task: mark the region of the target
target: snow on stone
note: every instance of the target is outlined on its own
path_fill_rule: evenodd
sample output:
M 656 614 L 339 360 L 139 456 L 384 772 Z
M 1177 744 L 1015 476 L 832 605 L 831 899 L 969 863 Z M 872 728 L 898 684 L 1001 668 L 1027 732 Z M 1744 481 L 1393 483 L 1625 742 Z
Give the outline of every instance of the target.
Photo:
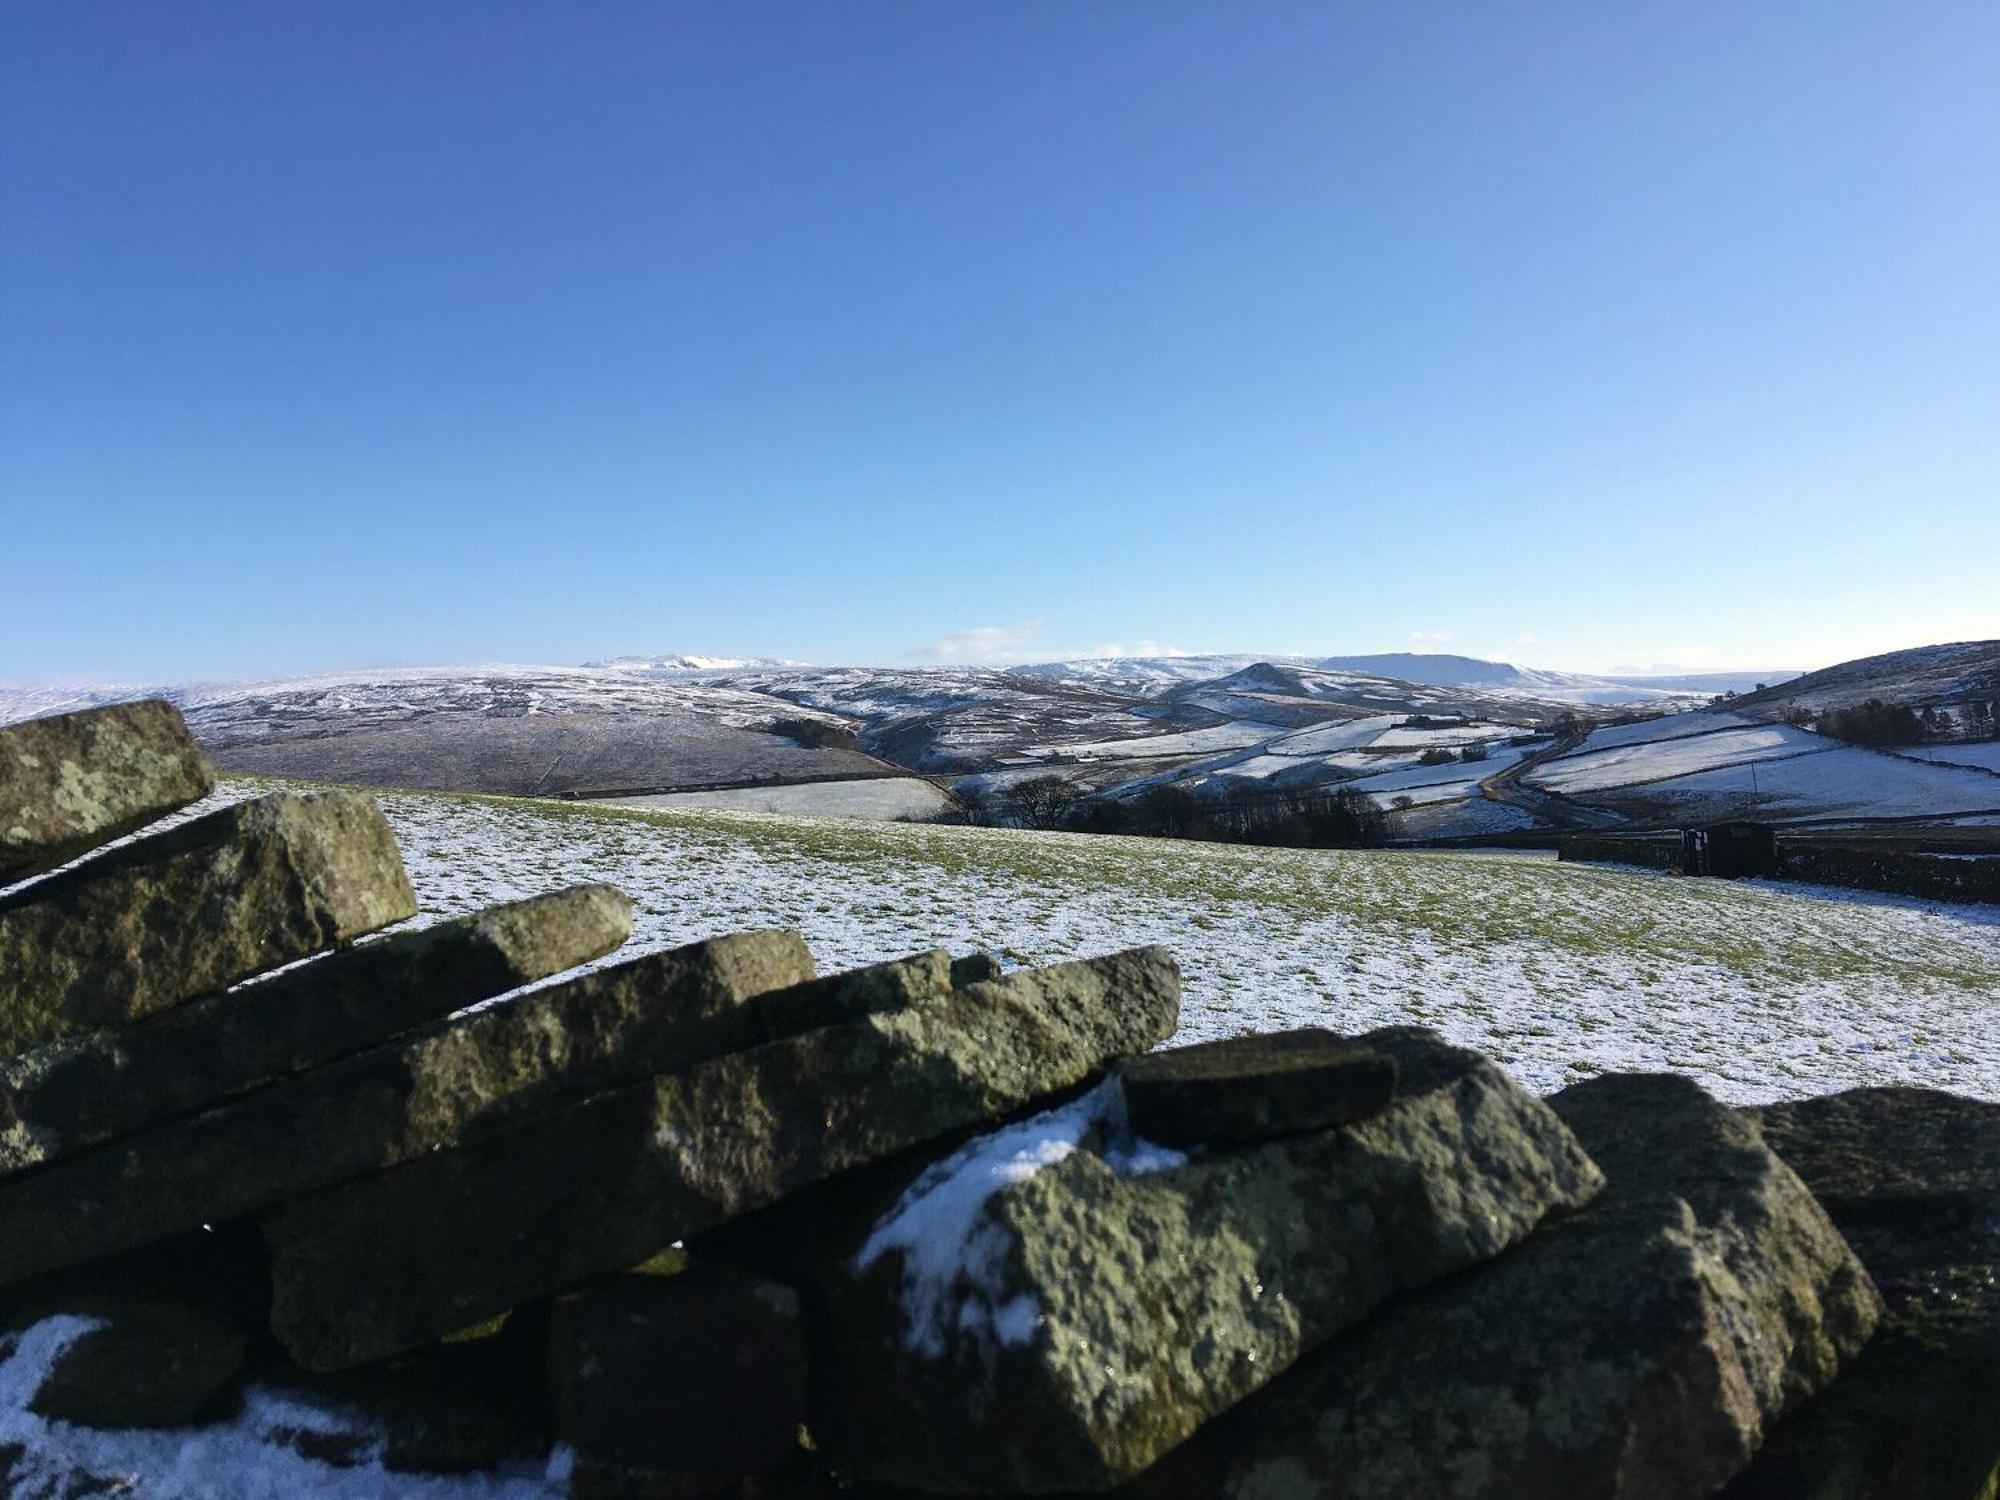
M 1121 1084 L 1114 1076 L 1071 1102 L 983 1135 L 925 1169 L 874 1228 L 852 1263 L 863 1273 L 891 1250 L 901 1251 L 906 1347 L 931 1358 L 942 1358 L 954 1333 L 968 1335 L 988 1345 L 1017 1346 L 1031 1339 L 1040 1322 L 1040 1309 L 1025 1295 L 1003 1298 L 1002 1272 L 1009 1243 L 1005 1229 L 985 1221 L 986 1206 L 995 1193 L 1069 1157 L 1092 1131 L 1103 1132 L 1102 1159 L 1120 1176 L 1138 1176 L 1183 1164 L 1185 1155 L 1132 1137 Z
M 362 1500 L 550 1500 L 568 1493 L 563 1454 L 544 1465 L 485 1474 L 439 1476 L 391 1473 L 380 1462 L 385 1435 L 350 1468 L 311 1460 L 285 1441 L 286 1433 L 348 1434 L 367 1430 L 353 1414 L 295 1395 L 251 1385 L 236 1418 L 206 1426 L 170 1429 L 102 1430 L 41 1418 L 28 1404 L 61 1355 L 76 1339 L 104 1325 L 94 1318 L 58 1313 L 0 1341 L 0 1448 L 12 1461 L 5 1473 L 13 1500 L 65 1500 L 70 1494 L 129 1493 L 150 1500 Z M 83 1488 L 92 1479 L 109 1482 L 114 1489 Z

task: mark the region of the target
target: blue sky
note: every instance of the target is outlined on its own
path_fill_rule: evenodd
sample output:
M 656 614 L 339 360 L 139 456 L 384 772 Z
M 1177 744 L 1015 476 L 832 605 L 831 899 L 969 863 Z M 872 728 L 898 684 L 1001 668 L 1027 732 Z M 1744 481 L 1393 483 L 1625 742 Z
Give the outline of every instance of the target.
M 1431 647 L 1582 670 L 1671 665 L 1807 666 L 1926 640 L 2000 634 L 2000 8 L 1970 4 L 996 3 L 626 5 L 23 0 L 0 8 L 0 677 L 165 680 L 447 661 L 572 661 L 625 652 L 686 651 L 878 662 L 1061 655 L 1111 647 L 1337 652 Z

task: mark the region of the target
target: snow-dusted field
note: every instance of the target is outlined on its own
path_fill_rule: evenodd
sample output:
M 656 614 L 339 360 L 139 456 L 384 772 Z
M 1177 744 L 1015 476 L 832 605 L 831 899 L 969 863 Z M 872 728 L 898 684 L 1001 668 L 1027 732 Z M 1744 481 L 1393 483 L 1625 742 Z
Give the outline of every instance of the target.
M 1914 747 L 1898 753 L 1935 763 L 1971 767 L 2000 773 L 2000 741 Z
M 1563 757 L 1529 777 L 1531 782 L 1571 794 L 1605 790 L 1779 758 L 1827 752 L 1840 748 L 1839 742 L 1789 726 L 1765 725 L 1635 742 Z
M 917 777 L 882 777 L 704 791 L 678 792 L 635 797 L 598 799 L 603 805 L 663 809 L 723 809 L 799 813 L 809 815 L 893 819 L 933 817 L 953 804 L 932 783 Z
M 1530 858 L 1407 852 L 1298 851 L 743 813 L 640 813 L 575 805 L 400 794 L 382 796 L 427 916 L 439 917 L 579 880 L 612 881 L 635 897 L 638 927 L 627 954 L 738 928 L 781 925 L 802 931 L 825 971 L 932 946 L 999 951 L 1011 963 L 1041 963 L 1155 941 L 1171 946 L 1186 973 L 1181 1041 L 1315 1023 L 1347 1032 L 1414 1020 L 1492 1054 L 1538 1090 L 1618 1068 L 1677 1069 L 1731 1102 L 1768 1101 L 1870 1083 L 1918 1083 L 2000 1099 L 2000 909 L 1940 906 L 1808 887 L 1690 880 Z

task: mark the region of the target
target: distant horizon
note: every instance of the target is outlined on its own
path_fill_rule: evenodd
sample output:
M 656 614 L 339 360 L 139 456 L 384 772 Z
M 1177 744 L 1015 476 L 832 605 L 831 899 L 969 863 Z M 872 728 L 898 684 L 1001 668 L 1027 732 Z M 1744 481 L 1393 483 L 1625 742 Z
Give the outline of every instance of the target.
M 617 663 L 687 658 L 756 665 L 760 669 L 915 671 L 1000 671 L 1062 663 L 1233 658 L 1287 662 L 1376 657 L 1408 657 L 1418 661 L 1465 660 L 1529 671 L 1608 679 L 1728 677 L 1797 677 L 1858 658 L 1844 657 L 1803 667 L 1658 664 L 1596 670 L 1576 668 L 1527 657 L 1504 658 L 1465 651 L 1415 649 L 1304 651 L 1204 650 L 1158 647 L 1150 650 L 1099 650 L 999 657 L 976 660 L 942 660 L 913 653 L 887 660 L 850 660 L 769 652 L 715 651 L 619 651 L 572 661 L 533 657 L 333 664 L 300 669 L 236 674 L 187 674 L 152 677 L 81 674 L 0 677 L 0 687 L 11 689 L 50 688 L 82 691 L 153 687 L 177 688 L 360 678 L 375 674 L 478 672 L 517 669 L 573 670 L 614 669 Z M 752 669 L 727 665 L 683 669 L 694 672 Z M 1864 658 L 1910 648 L 1896 647 L 1862 654 Z M 1952 644 L 1927 641 L 1920 646 Z

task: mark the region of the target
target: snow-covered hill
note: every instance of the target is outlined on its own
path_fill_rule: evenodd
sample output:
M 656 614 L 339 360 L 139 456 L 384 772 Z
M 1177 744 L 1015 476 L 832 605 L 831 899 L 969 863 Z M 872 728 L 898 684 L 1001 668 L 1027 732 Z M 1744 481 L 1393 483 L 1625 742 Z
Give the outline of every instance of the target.
M 1209 682 L 1264 665 L 1291 670 L 1308 670 L 1341 677 L 1431 687 L 1481 689 L 1538 703 L 1604 706 L 1692 706 L 1724 691 L 1749 687 L 1753 681 L 1777 681 L 1792 674 L 1721 674 L 1711 679 L 1612 678 L 1525 668 L 1502 662 L 1440 653 L 1387 653 L 1326 657 L 1260 654 L 1138 656 L 1060 660 L 1011 668 L 1012 675 L 1049 679 L 1140 696 L 1159 696 L 1190 684 Z
M 165 688 L 223 769 L 380 785 L 568 796 L 655 796 L 923 775 L 942 785 L 990 792 L 1031 776 L 1061 775 L 1092 795 L 1126 798 L 1168 782 L 1205 797 L 1346 783 L 1373 799 L 1408 837 L 1472 836 L 1543 825 L 1609 827 L 1740 816 L 1804 820 L 1926 817 L 1981 821 L 2000 806 L 1989 746 L 1905 756 L 1849 747 L 1783 721 L 1789 708 L 1874 697 L 1926 706 L 2000 689 L 2000 642 L 1939 647 L 1847 664 L 1718 706 L 1706 696 L 1444 655 L 1300 658 L 1227 655 L 1093 658 L 1028 666 L 816 667 L 760 659 L 675 655 L 619 657 L 591 666 L 490 665 L 368 671 L 249 683 L 194 683 Z M 140 695 L 142 688 L 54 686 L 0 690 L 0 721 Z M 912 801 L 856 793 L 832 798 L 863 809 Z M 1580 742 L 1576 720 L 1600 722 Z
M 653 656 L 623 656 L 583 664 L 589 668 L 596 668 L 637 675 L 673 675 L 754 669 L 781 669 L 803 665 L 783 658 L 754 657 L 748 658 L 680 654 Z
M 2000 639 L 1927 646 L 1853 660 L 1811 673 L 1742 698 L 1735 706 L 1776 715 L 1793 706 L 1813 711 L 1849 707 L 1877 697 L 1886 703 L 1953 710 L 1971 700 L 1990 704 L 2000 699 Z

